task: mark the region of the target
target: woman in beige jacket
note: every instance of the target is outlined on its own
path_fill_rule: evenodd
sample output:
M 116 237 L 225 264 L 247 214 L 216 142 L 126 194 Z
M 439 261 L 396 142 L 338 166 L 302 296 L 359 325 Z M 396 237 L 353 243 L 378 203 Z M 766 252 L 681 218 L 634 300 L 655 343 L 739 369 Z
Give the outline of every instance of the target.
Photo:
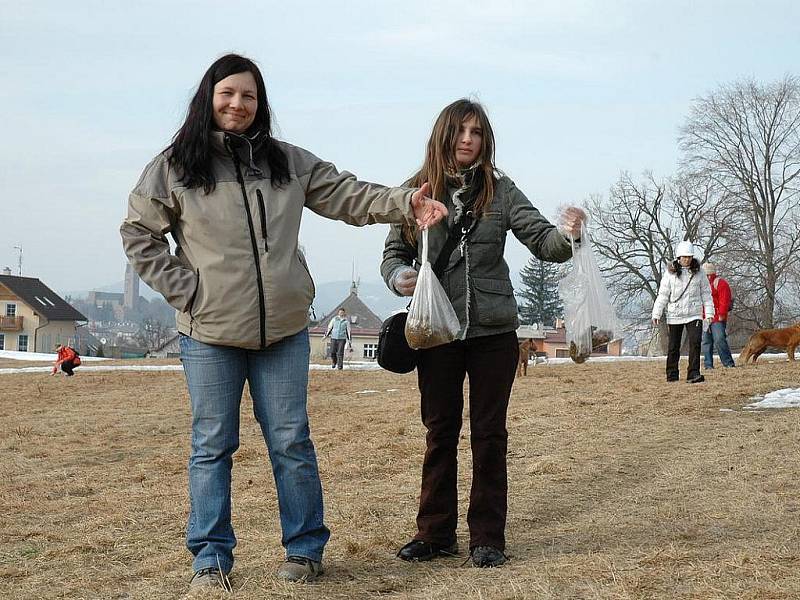
M 176 308 L 181 351 L 192 407 L 192 448 L 189 464 L 190 510 L 186 544 L 194 556 L 192 586 L 227 586 L 236 540 L 231 524 L 231 459 L 239 444 L 239 411 L 244 382 L 248 381 L 255 414 L 267 443 L 276 485 L 286 558 L 277 575 L 292 581 L 311 579 L 322 572 L 322 552 L 330 534 L 323 521 L 322 493 L 314 448 L 310 438 L 306 408 L 309 354 L 308 313 L 315 288 L 297 240 L 303 208 L 358 226 L 373 223 L 415 223 L 424 227 L 438 221 L 447 212 L 443 205 L 426 197 L 426 189 L 390 188 L 362 182 L 302 149 L 271 137 L 271 116 L 262 75 L 252 60 L 229 54 L 211 64 L 189 106 L 187 118 L 170 145 L 149 164 L 130 195 L 128 215 L 120 229 L 126 254 L 141 278 Z M 176 251 L 171 253 L 167 233 L 176 241 Z

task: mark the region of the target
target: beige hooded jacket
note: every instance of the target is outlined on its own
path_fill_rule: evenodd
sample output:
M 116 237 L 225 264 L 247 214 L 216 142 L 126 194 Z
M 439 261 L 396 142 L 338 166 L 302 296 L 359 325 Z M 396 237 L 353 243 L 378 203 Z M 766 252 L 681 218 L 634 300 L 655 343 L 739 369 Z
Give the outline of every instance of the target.
M 335 166 L 298 147 L 277 141 L 288 158 L 291 181 L 277 189 L 272 186 L 266 160 L 253 160 L 252 146 L 246 137 L 215 131 L 211 138 L 215 149 L 212 162 L 217 187 L 208 195 L 201 188 L 186 188 L 163 152 L 148 165 L 129 197 L 128 214 L 120 229 L 125 253 L 144 282 L 160 293 L 177 311 L 178 331 L 202 342 L 258 350 L 304 329 L 308 323 L 308 312 L 316 291 L 304 257 L 298 246 L 299 227 L 304 206 L 323 216 L 359 226 L 375 223 L 412 223 L 414 219 L 410 203 L 413 188 L 389 188 L 360 181 L 351 173 L 337 171 Z M 177 245 L 174 255 L 165 235 L 171 234 Z

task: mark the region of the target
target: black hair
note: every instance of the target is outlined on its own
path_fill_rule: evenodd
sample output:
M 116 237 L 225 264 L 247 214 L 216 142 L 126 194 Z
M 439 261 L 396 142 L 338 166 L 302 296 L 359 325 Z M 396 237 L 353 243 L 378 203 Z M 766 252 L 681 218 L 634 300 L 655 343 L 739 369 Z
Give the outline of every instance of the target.
M 680 277 L 683 268 L 677 258 L 669 265 L 668 270 Z M 698 260 L 693 257 L 689 267 L 690 272 L 696 274 L 700 269 L 700 264 Z
M 213 98 L 215 85 L 227 77 L 238 73 L 249 72 L 253 75 L 257 88 L 257 111 L 253 123 L 247 133 L 262 132 L 263 142 L 255 151 L 255 158 L 265 157 L 270 170 L 273 188 L 288 183 L 290 179 L 287 156 L 272 137 L 270 108 L 263 78 L 259 69 L 253 61 L 237 54 L 228 54 L 216 60 L 205 73 L 189 105 L 185 121 L 177 132 L 168 148 L 170 165 L 180 169 L 182 183 L 190 188 L 202 186 L 207 194 L 215 189 L 216 181 L 212 167 L 212 153 L 210 135 L 215 126 L 213 118 Z

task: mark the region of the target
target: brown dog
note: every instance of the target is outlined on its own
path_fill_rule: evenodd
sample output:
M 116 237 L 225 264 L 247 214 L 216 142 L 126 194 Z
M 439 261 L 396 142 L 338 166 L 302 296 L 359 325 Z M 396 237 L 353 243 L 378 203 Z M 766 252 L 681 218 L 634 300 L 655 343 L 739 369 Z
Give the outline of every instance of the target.
M 800 322 L 789 327 L 778 329 L 770 329 L 758 331 L 751 336 L 740 354 L 740 364 L 744 366 L 752 357 L 752 362 L 755 363 L 758 357 L 769 347 L 774 347 L 785 348 L 790 361 L 795 361 L 794 354 L 795 349 L 800 343 Z
M 536 355 L 537 347 L 533 339 L 525 339 L 519 343 L 519 354 L 516 377 L 523 376 L 527 376 L 527 370 L 530 357 Z

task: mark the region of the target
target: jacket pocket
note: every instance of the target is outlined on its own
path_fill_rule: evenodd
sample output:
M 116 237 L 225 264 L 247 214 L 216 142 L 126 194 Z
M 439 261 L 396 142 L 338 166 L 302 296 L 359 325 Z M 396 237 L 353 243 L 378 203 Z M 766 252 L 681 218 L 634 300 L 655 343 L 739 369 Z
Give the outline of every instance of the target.
M 194 312 L 194 307 L 199 290 L 200 284 L 200 273 L 199 269 L 195 269 L 196 279 L 196 283 L 194 291 L 191 296 L 186 310 L 192 321 L 194 318 L 193 314 Z
M 314 282 L 304 256 L 303 253 L 298 250 L 297 255 L 299 261 L 305 272 L 308 277 L 309 284 L 311 289 L 311 296 L 310 301 L 313 301 L 316 291 Z
M 502 242 L 504 233 L 502 217 L 502 213 L 495 211 L 485 212 L 481 217 L 469 237 L 469 242 L 477 244 L 498 244 Z
M 517 305 L 513 293 L 513 287 L 510 281 L 498 279 L 473 278 L 474 297 L 479 325 L 490 326 L 498 326 L 513 323 L 517 318 Z

